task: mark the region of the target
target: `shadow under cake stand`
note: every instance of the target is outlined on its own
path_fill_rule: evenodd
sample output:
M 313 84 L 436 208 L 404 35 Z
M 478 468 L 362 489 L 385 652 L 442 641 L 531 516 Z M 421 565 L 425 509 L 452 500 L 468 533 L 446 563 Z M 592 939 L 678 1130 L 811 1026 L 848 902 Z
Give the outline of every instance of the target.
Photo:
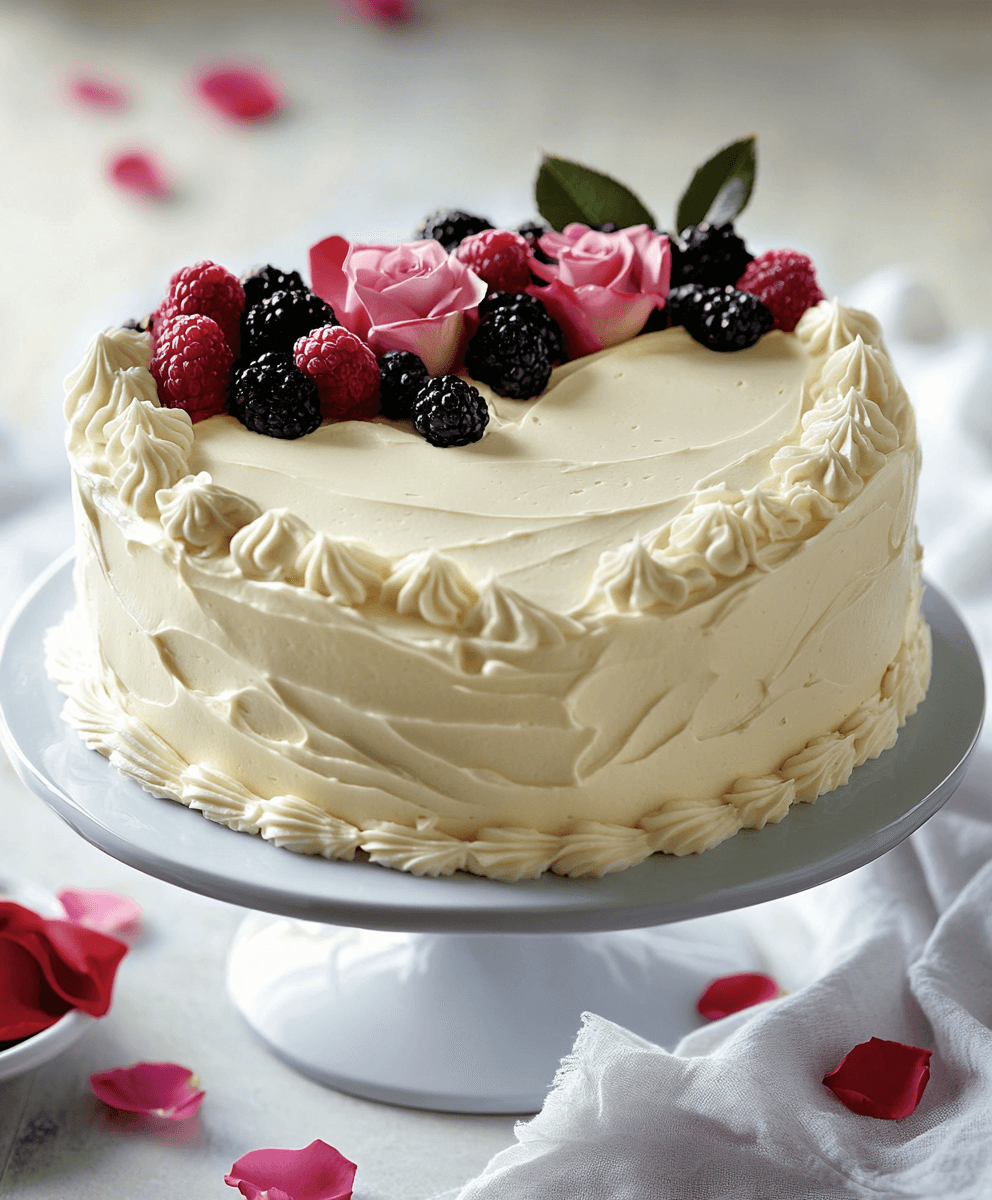
M 694 1002 L 709 980 L 721 974 L 762 968 L 736 910 L 810 888 L 866 864 L 898 844 L 936 812 L 957 788 L 981 726 L 985 692 L 978 655 L 956 611 L 938 591 L 928 587 L 922 603 L 934 640 L 933 678 L 926 700 L 901 731 L 896 747 L 856 769 L 848 783 L 809 805 L 796 805 L 780 824 L 738 834 L 705 854 L 680 858 L 657 855 L 619 874 L 597 879 L 542 878 L 509 884 L 461 873 L 440 879 L 420 878 L 363 861 L 345 862 L 302 857 L 203 819 L 182 807 L 153 797 L 119 773 L 59 718 L 63 698 L 44 671 L 43 637 L 74 602 L 71 555 L 63 557 L 32 586 L 8 622 L 0 658 L 0 736 L 21 779 L 85 839 L 121 861 L 175 885 L 257 911 L 244 920 L 229 955 L 228 984 L 233 1002 L 255 1035 L 285 1062 L 322 1083 L 374 1100 L 453 1112 L 508 1113 L 536 1111 L 543 1102 L 560 1057 L 570 1049 L 583 1010 L 594 1011 L 668 1048 L 699 1023 Z

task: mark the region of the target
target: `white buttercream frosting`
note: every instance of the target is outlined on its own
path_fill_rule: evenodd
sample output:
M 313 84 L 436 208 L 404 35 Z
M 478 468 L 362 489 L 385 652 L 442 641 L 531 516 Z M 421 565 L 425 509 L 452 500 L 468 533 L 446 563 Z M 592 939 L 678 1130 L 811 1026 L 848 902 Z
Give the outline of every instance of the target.
M 557 369 L 544 395 L 524 405 L 485 393 L 494 417 L 485 441 L 450 453 L 427 445 L 401 422 L 337 422 L 289 444 L 249 433 L 228 415 L 198 423 L 142 394 L 113 414 L 129 387 L 145 387 L 137 340 L 100 334 L 69 384 L 66 405 L 78 495 L 80 608 L 49 641 L 49 670 L 67 693 L 66 716 L 93 746 L 149 789 L 295 852 L 350 859 L 360 849 L 377 863 L 430 876 L 466 870 L 510 881 L 540 874 L 599 875 L 629 867 L 653 852 L 695 854 L 844 782 L 856 764 L 883 751 L 926 690 L 930 643 L 917 615 L 919 567 L 911 512 L 918 459 L 910 414 L 872 318 L 825 303 L 805 315 L 795 336 L 772 332 L 748 352 L 712 356 L 679 329 L 648 335 Z

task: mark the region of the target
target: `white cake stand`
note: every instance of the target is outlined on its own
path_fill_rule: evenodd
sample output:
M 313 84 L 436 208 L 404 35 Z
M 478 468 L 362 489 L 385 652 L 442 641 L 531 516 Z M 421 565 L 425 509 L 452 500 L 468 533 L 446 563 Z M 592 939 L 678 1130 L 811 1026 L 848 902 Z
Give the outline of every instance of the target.
M 370 1099 L 447 1111 L 501 1113 L 535 1111 L 542 1103 L 559 1059 L 571 1047 L 582 1010 L 592 1010 L 668 1047 L 699 1023 L 693 1006 L 704 985 L 716 975 L 760 967 L 742 924 L 724 913 L 806 889 L 857 868 L 892 848 L 934 814 L 958 786 L 981 725 L 985 692 L 977 653 L 955 610 L 939 592 L 928 588 L 923 605 L 934 635 L 934 674 L 926 701 L 904 727 L 894 748 L 856 770 L 849 783 L 759 832 L 744 831 L 702 856 L 658 857 L 601 880 L 542 879 L 506 884 L 461 873 L 442 879 L 419 878 L 362 861 L 348 863 L 301 857 L 212 823 L 176 804 L 154 798 L 118 773 L 59 719 L 62 698 L 43 670 L 43 636 L 73 602 L 71 558 L 65 557 L 35 583 L 9 621 L 0 655 L 0 736 L 21 779 L 87 840 L 122 861 L 179 886 L 256 910 L 239 930 L 229 958 L 231 998 L 255 1034 L 280 1057 L 314 1079 Z

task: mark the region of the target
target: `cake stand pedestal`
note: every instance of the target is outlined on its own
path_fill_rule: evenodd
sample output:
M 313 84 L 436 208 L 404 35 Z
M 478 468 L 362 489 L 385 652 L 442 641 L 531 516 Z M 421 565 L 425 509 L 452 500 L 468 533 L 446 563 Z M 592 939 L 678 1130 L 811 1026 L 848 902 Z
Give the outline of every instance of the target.
M 62 698 L 43 670 L 43 636 L 73 602 L 70 558 L 60 560 L 33 586 L 9 621 L 0 656 L 0 736 L 21 779 L 89 842 L 138 869 L 182 887 L 256 910 L 239 930 L 229 958 L 231 998 L 254 1033 L 281 1058 L 313 1078 L 366 1098 L 445 1111 L 500 1113 L 533 1111 L 541 1106 L 560 1057 L 570 1049 L 583 1010 L 592 1010 L 666 1046 L 699 1024 L 693 1004 L 713 976 L 760 967 L 741 918 L 713 916 L 803 890 L 853 870 L 892 848 L 934 814 L 956 789 L 980 729 L 984 704 L 982 673 L 975 649 L 952 605 L 931 587 L 923 605 L 934 635 L 934 675 L 926 701 L 904 727 L 894 748 L 856 770 L 849 783 L 759 832 L 743 831 L 706 854 L 678 859 L 658 855 L 622 873 L 591 881 L 552 876 L 511 884 L 461 874 L 439 879 L 419 878 L 362 861 L 347 863 L 301 857 L 210 822 L 150 795 L 115 770 L 59 719 Z

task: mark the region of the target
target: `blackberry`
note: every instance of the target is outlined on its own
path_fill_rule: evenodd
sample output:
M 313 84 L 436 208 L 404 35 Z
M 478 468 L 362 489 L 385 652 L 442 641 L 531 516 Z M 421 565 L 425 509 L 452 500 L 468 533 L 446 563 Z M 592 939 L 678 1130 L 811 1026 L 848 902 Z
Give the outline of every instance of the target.
M 774 318 L 768 308 L 755 297 L 728 285 L 699 290 L 684 308 L 682 322 L 694 340 L 714 351 L 727 352 L 745 349 L 755 344 L 762 335 L 774 327 Z
M 532 220 L 522 223 L 516 227 L 516 232 L 525 238 L 534 257 L 540 262 L 546 264 L 552 264 L 557 261 L 543 251 L 539 244 L 540 237 L 549 232 L 550 228 L 545 222 Z
M 547 343 L 540 327 L 527 322 L 517 313 L 499 313 L 482 323 L 467 347 L 465 365 L 472 377 L 488 385 L 500 396 L 523 400 L 539 395 L 547 386 L 553 367 Z
M 380 410 L 383 416 L 393 419 L 410 417 L 412 404 L 418 392 L 429 379 L 427 368 L 419 357 L 411 351 L 388 351 L 379 362 L 380 378 Z
M 501 319 L 514 315 L 519 316 L 525 323 L 537 326 L 544 336 L 552 364 L 563 363 L 567 358 L 564 335 L 558 323 L 550 315 L 543 304 L 538 298 L 526 293 L 507 293 L 495 292 L 485 296 L 478 309 L 480 324 L 497 318 Z
M 284 439 L 294 439 L 307 435 L 320 426 L 322 418 L 320 400 L 316 384 L 295 366 L 292 355 L 288 353 L 268 352 L 238 370 L 235 376 L 231 410 L 246 427 L 257 433 Z
M 666 307 L 664 311 L 667 315 L 669 327 L 682 326 L 685 322 L 685 315 L 703 303 L 703 294 L 707 289 L 693 283 L 671 288 L 666 299 Z
M 277 291 L 294 291 L 307 292 L 308 289 L 297 271 L 284 272 L 270 264 L 252 270 L 241 281 L 245 294 L 245 304 L 246 310 L 261 302 Z
M 690 282 L 702 287 L 721 286 L 736 283 L 753 257 L 748 251 L 742 239 L 735 233 L 732 223 L 714 225 L 704 222 L 696 226 L 689 227 L 678 236 L 671 238 L 672 263 L 671 286 L 675 287 Z
M 437 240 L 449 253 L 455 250 L 465 237 L 493 228 L 492 224 L 484 218 L 468 214 L 458 210 L 440 209 L 427 216 L 415 234 L 419 240 Z
M 420 390 L 413 404 L 412 413 L 414 427 L 430 444 L 441 447 L 466 445 L 480 440 L 489 420 L 489 413 L 485 400 L 477 390 L 455 374 L 431 378 Z
M 663 309 L 653 309 L 640 332 L 641 335 L 668 329 L 671 323 L 667 306 Z
M 298 338 L 319 327 L 338 324 L 334 312 L 327 303 L 309 291 L 300 292 L 283 290 L 274 292 L 260 303 L 247 310 L 244 326 L 247 358 L 255 358 L 266 352 L 289 352 Z
M 615 233 L 621 228 L 615 221 L 607 221 L 599 224 L 596 228 L 600 233 Z

